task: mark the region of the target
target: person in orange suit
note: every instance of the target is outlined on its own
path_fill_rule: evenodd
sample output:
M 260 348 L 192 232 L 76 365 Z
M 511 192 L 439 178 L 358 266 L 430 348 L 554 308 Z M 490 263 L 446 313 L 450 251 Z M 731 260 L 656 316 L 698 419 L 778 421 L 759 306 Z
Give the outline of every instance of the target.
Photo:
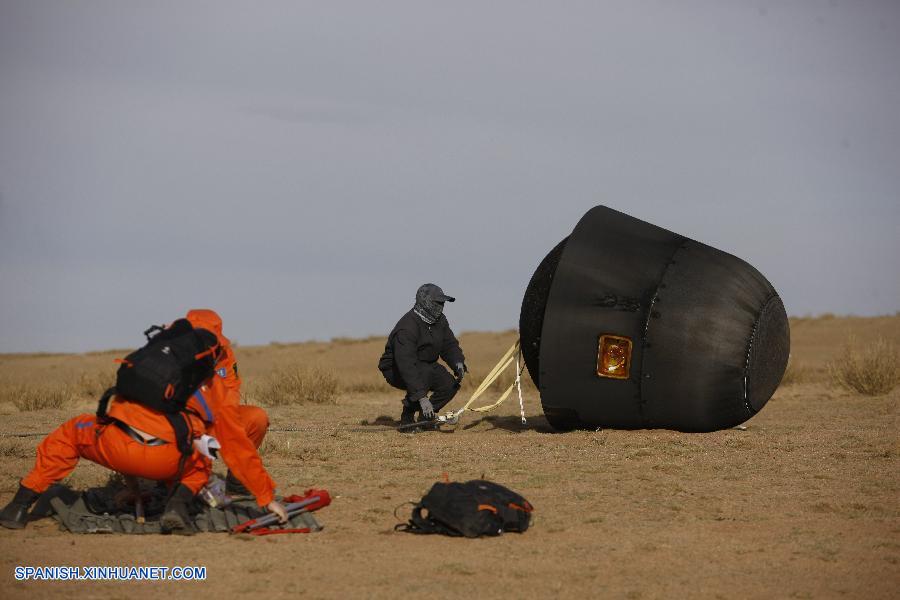
M 174 431 L 164 414 L 122 397 L 113 397 L 107 411 L 108 420 L 99 421 L 95 415 L 83 414 L 69 420 L 54 431 L 39 445 L 34 469 L 21 481 L 15 497 L 0 513 L 0 525 L 9 528 L 25 527 L 28 510 L 39 495 L 51 485 L 67 476 L 82 457 L 126 475 L 169 482 L 173 490 L 161 520 L 163 530 L 186 534 L 194 533 L 188 513 L 188 504 L 208 480 L 212 466 L 210 458 L 196 450 L 186 457 L 177 449 Z M 258 504 L 268 508 L 284 521 L 287 517 L 283 506 L 274 499 L 275 484 L 264 467 L 257 451 L 265 432 L 258 413 L 238 404 L 224 377 L 215 374 L 196 390 L 189 400 L 184 414 L 194 441 L 205 435 L 213 436 L 220 445 L 219 453 L 229 469 L 254 495 Z
M 241 381 L 235 356 L 229 339 L 224 335 L 221 317 L 213 309 L 193 309 L 188 311 L 186 318 L 196 328 L 202 328 L 212 332 L 216 335 L 221 347 L 220 357 L 215 366 L 216 377 L 223 381 L 228 404 L 238 407 L 238 419 L 243 425 L 245 430 L 257 449 L 260 447 L 269 425 L 268 416 L 262 408 L 240 404 L 240 395 Z M 235 495 L 249 495 L 250 491 L 230 469 L 226 476 L 226 492 Z
M 230 341 L 223 333 L 222 318 L 212 309 L 191 309 L 186 315 L 186 319 L 196 328 L 203 328 L 215 334 L 221 347 L 219 358 L 215 367 L 217 375 L 224 381 L 229 401 L 234 404 L 240 404 L 240 394 L 241 380 L 239 376 L 237 364 Z

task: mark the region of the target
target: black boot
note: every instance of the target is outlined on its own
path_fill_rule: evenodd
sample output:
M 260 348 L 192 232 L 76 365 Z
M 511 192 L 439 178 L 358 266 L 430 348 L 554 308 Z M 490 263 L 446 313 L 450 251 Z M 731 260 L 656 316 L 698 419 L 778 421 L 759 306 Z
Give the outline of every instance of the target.
M 183 484 L 179 483 L 173 492 L 167 503 L 160 521 L 160 525 L 162 533 L 174 533 L 180 535 L 193 535 L 196 531 L 189 513 L 189 507 L 194 497 L 194 493 Z
M 21 529 L 25 527 L 27 521 L 29 508 L 36 501 L 40 494 L 20 484 L 18 489 L 13 499 L 0 513 L 0 525 L 9 529 Z
M 417 433 L 421 429 L 415 425 L 416 421 L 415 417 L 416 413 L 414 408 L 404 404 L 400 419 L 399 431 L 402 433 Z
M 232 474 L 229 469 L 227 473 L 225 481 L 226 485 L 225 492 L 231 496 L 252 496 L 251 492 L 243 484 L 239 479 Z

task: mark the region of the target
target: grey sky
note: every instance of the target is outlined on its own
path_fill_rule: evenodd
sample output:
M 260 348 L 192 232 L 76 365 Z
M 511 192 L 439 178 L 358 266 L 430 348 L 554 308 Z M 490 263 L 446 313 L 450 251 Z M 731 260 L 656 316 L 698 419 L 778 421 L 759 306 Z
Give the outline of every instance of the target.
M 0 351 L 77 351 L 138 345 L 142 328 L 204 305 L 220 310 L 228 335 L 245 344 L 385 333 L 411 304 L 418 284 L 433 280 L 459 300 L 446 311 L 456 330 L 514 328 L 522 293 L 535 266 L 591 206 L 602 203 L 735 254 L 762 270 L 781 293 L 789 313 L 892 314 L 900 308 L 900 7 L 898 2 L 289 2 L 0 1 Z

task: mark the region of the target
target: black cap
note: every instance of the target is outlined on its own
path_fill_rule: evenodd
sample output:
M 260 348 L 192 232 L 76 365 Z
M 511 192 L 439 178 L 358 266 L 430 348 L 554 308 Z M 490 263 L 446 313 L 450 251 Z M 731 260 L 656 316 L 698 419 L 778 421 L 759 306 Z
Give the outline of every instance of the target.
M 435 284 L 431 283 L 421 285 L 417 292 L 417 297 L 425 296 L 437 302 L 455 302 L 455 298 L 445 294 L 441 288 Z

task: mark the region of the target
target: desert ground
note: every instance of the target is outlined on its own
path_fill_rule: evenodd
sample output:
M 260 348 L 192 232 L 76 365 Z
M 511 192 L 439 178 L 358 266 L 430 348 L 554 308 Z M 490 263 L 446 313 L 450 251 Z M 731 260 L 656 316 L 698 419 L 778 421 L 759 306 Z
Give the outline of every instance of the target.
M 825 368 L 852 333 L 861 345 L 879 335 L 900 346 L 900 317 L 844 318 L 827 317 L 792 319 L 792 372 L 765 408 L 741 429 L 692 435 L 662 430 L 553 432 L 544 420 L 536 390 L 525 386 L 526 425 L 521 425 L 514 397 L 487 415 L 465 414 L 456 431 L 400 435 L 393 428 L 402 394 L 383 383 L 375 367 L 384 338 L 236 347 L 247 402 L 267 405 L 272 427 L 261 453 L 282 493 L 300 492 L 313 486 L 329 489 L 335 501 L 316 515 L 326 528 L 317 534 L 260 537 L 201 534 L 191 537 L 68 534 L 49 519 L 33 522 L 23 531 L 0 530 L 0 598 L 157 598 L 162 594 L 260 598 L 432 597 L 789 598 L 896 598 L 900 587 L 900 484 L 899 389 L 875 398 L 834 387 Z M 119 351 L 76 355 L 0 355 L 0 503 L 8 503 L 20 477 L 30 469 L 40 436 L 66 419 L 94 409 L 96 397 L 113 376 Z M 535 507 L 533 526 L 528 532 L 474 540 L 394 532 L 394 525 L 409 515 L 408 502 L 419 498 L 446 473 L 452 481 L 486 477 L 522 493 Z M 16 582 L 12 574 L 16 565 L 201 565 L 208 568 L 204 582 Z M 450 408 L 461 407 L 477 381 L 515 340 L 516 332 L 463 334 L 461 339 L 472 373 Z M 317 386 L 335 391 L 334 400 L 276 405 L 272 384 L 300 366 L 320 369 L 307 377 Z M 106 481 L 107 471 L 83 461 L 66 482 L 81 489 Z

